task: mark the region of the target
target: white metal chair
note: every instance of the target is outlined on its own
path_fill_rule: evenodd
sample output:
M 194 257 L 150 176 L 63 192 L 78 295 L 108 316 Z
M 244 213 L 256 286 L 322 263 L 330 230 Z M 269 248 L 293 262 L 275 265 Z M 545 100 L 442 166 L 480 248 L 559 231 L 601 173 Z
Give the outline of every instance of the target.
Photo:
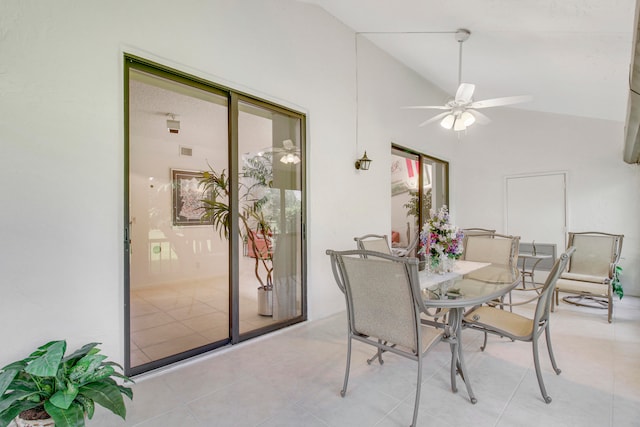
M 392 251 L 388 241 L 387 235 L 369 234 L 359 237 L 355 237 L 354 239 L 356 242 L 358 250 L 365 250 L 378 252 L 391 255 Z
M 412 422 L 411 426 L 416 426 L 422 379 L 422 359 L 434 345 L 444 338 L 444 330 L 421 324 L 420 310 L 424 307 L 421 297 L 416 258 L 399 258 L 377 252 L 359 250 L 339 252 L 328 250 L 336 283 L 345 295 L 348 319 L 348 346 L 346 367 L 343 387 L 340 394 L 345 397 L 349 376 L 353 339 L 377 348 L 380 363 L 382 363 L 382 352 L 390 352 L 414 360 L 418 363 L 416 392 Z
M 468 261 L 486 262 L 512 266 L 516 266 L 518 257 L 520 236 L 505 235 L 493 233 L 489 234 L 467 235 L 463 255 L 464 259 Z
M 515 236 L 492 233 L 481 233 L 464 237 L 466 241 L 463 254 L 463 259 L 467 261 L 483 262 L 497 264 L 505 265 L 510 267 L 517 268 L 520 236 Z M 509 302 L 512 302 L 512 295 L 509 291 Z M 495 302 L 502 304 L 502 300 Z
M 623 235 L 619 235 L 599 232 L 569 232 L 568 245 L 577 248 L 569 263 L 568 271 L 562 274 L 556 286 L 556 305 L 559 304 L 559 292 L 574 294 L 563 298 L 564 302 L 585 306 L 608 309 L 608 322 L 612 323 L 613 303 L 612 294 L 613 296 L 612 282 L 622 249 Z
M 556 260 L 556 261 L 542 289 L 540 294 L 529 300 L 512 304 L 512 306 L 525 304 L 537 300 L 536 306 L 533 318 L 528 318 L 515 313 L 488 306 L 478 306 L 468 311 L 463 318 L 463 327 L 478 330 L 484 332 L 484 341 L 481 347 L 482 352 L 486 347 L 488 333 L 518 341 L 532 342 L 533 355 L 536 374 L 541 393 L 545 402 L 549 404 L 552 400 L 548 394 L 544 385 L 539 362 L 538 340 L 544 331 L 546 339 L 548 352 L 554 370 L 558 375 L 562 372 L 557 366 L 552 349 L 549 325 L 550 318 L 549 314 L 550 308 L 553 304 L 553 293 L 559 276 L 566 267 L 569 260 L 575 249 L 571 247 Z

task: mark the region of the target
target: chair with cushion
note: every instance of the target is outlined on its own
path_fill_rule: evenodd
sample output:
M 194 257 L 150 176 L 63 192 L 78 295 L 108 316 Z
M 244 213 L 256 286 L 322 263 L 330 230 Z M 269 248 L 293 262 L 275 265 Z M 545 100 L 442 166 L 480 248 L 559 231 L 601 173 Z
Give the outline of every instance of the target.
M 247 237 L 247 256 L 254 258 L 266 259 L 273 255 L 273 244 L 269 241 L 270 237 L 266 237 L 262 233 L 258 233 L 254 231 L 248 231 L 252 235 Z
M 467 261 L 471 261 L 506 265 L 517 269 L 520 236 L 515 236 L 492 233 L 490 234 L 481 234 L 465 236 L 466 241 L 463 254 L 463 259 Z M 512 302 L 512 296 L 509 291 L 509 301 Z M 496 302 L 502 305 L 503 297 L 501 300 Z
M 559 276 L 566 267 L 569 260 L 575 249 L 571 247 L 557 259 L 539 295 L 529 300 L 510 305 L 514 306 L 536 301 L 536 306 L 533 318 L 529 318 L 515 313 L 488 306 L 478 306 L 468 311 L 463 318 L 463 327 L 484 332 L 484 342 L 481 348 L 482 352 L 487 346 L 487 334 L 494 334 L 517 341 L 532 342 L 533 355 L 536 374 L 541 393 L 545 402 L 549 404 L 552 400 L 545 388 L 540 368 L 538 346 L 538 340 L 544 331 L 549 355 L 554 370 L 558 375 L 562 372 L 557 366 L 552 349 L 549 325 L 550 318 L 549 314 L 550 308 L 553 304 L 553 293 Z
M 392 254 L 391 248 L 388 241 L 387 235 L 368 234 L 363 236 L 353 238 L 356 242 L 358 249 L 379 252 L 386 254 Z
M 485 262 L 512 266 L 516 266 L 518 257 L 520 236 L 505 235 L 493 233 L 494 234 L 482 234 L 466 236 L 466 241 L 463 254 L 463 259 L 468 261 Z
M 399 258 L 377 252 L 359 250 L 339 252 L 328 250 L 336 283 L 345 295 L 348 321 L 348 343 L 346 367 L 343 387 L 340 394 L 345 397 L 349 376 L 353 339 L 377 348 L 380 356 L 382 352 L 390 352 L 418 362 L 416 392 L 413 415 L 412 426 L 416 426 L 422 379 L 422 359 L 434 345 L 443 339 L 443 330 L 421 324 L 420 312 L 424 305 L 421 298 L 416 258 Z
M 466 248 L 467 239 L 471 236 L 479 236 L 492 237 L 497 231 L 493 229 L 475 228 L 464 228 L 460 230 L 463 232 L 463 248 Z M 461 259 L 464 259 L 464 252 L 463 254 Z
M 568 245 L 577 248 L 569 263 L 568 271 L 562 274 L 556 286 L 556 305 L 559 304 L 559 292 L 574 294 L 563 298 L 564 301 L 573 304 L 608 309 L 608 322 L 612 323 L 613 301 L 612 281 L 614 277 L 615 270 L 620 258 L 624 236 L 620 235 L 598 232 L 570 232 Z

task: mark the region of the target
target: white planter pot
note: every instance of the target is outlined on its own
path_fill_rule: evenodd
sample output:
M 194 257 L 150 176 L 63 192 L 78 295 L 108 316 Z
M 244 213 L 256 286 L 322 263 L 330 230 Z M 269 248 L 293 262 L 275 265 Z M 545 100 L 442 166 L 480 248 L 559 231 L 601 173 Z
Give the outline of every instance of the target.
M 15 427 L 55 427 L 55 422 L 51 418 L 39 420 L 24 420 L 18 417 L 14 419 Z
M 258 310 L 258 314 L 265 316 L 273 316 L 273 303 L 272 298 L 273 290 L 266 290 L 262 288 L 257 288 Z

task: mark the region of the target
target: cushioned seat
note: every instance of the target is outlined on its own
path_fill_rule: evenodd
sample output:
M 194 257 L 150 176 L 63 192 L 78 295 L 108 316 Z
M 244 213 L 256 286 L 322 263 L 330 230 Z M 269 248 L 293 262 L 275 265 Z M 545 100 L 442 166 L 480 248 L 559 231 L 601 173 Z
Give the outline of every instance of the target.
M 568 245 L 577 248 L 569 263 L 568 271 L 562 274 L 556 284 L 556 305 L 559 305 L 559 292 L 576 294 L 562 298 L 565 302 L 585 306 L 608 309 L 608 322 L 612 323 L 613 305 L 613 292 L 612 285 L 615 269 L 619 261 L 622 247 L 623 235 L 619 235 L 599 232 L 570 232 Z
M 480 349 L 485 350 L 487 343 L 487 335 L 492 334 L 518 341 L 532 342 L 532 346 L 535 370 L 540 390 L 545 402 L 550 404 L 551 398 L 547 393 L 543 380 L 539 362 L 538 347 L 538 339 L 544 332 L 546 339 L 548 352 L 554 370 L 557 374 L 561 372 L 556 363 L 552 349 L 549 325 L 550 319 L 549 311 L 553 303 L 553 293 L 559 276 L 566 267 L 574 248 L 571 247 L 557 259 L 540 293 L 530 300 L 508 305 L 515 306 L 537 301 L 533 318 L 528 318 L 519 314 L 489 306 L 482 306 L 474 307 L 465 314 L 463 320 L 463 327 L 478 330 L 484 332 L 484 342 Z
M 348 324 L 348 336 L 347 359 L 343 387 L 340 394 L 344 397 L 347 391 L 352 351 L 352 340 L 376 347 L 378 359 L 382 365 L 382 352 L 389 352 L 399 355 L 417 362 L 416 390 L 412 422 L 411 426 L 416 427 L 421 392 L 423 359 L 433 346 L 444 339 L 444 330 L 421 323 L 420 313 L 426 309 L 422 300 L 418 278 L 418 260 L 414 258 L 402 258 L 382 253 L 363 250 L 345 251 L 340 252 L 327 249 L 336 283 L 345 296 Z M 386 388 L 389 384 L 387 379 L 377 383 Z M 357 380 L 362 381 L 360 374 Z M 362 387 L 356 390 L 362 392 Z

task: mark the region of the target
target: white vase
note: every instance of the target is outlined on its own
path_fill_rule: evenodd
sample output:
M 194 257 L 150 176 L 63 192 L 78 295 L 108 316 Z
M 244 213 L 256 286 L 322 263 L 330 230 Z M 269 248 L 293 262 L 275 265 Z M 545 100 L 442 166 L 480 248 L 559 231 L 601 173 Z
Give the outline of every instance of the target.
M 272 299 L 273 291 L 270 289 L 266 290 L 261 287 L 257 289 L 258 309 L 258 314 L 264 316 L 272 316 L 273 312 L 273 303 Z

